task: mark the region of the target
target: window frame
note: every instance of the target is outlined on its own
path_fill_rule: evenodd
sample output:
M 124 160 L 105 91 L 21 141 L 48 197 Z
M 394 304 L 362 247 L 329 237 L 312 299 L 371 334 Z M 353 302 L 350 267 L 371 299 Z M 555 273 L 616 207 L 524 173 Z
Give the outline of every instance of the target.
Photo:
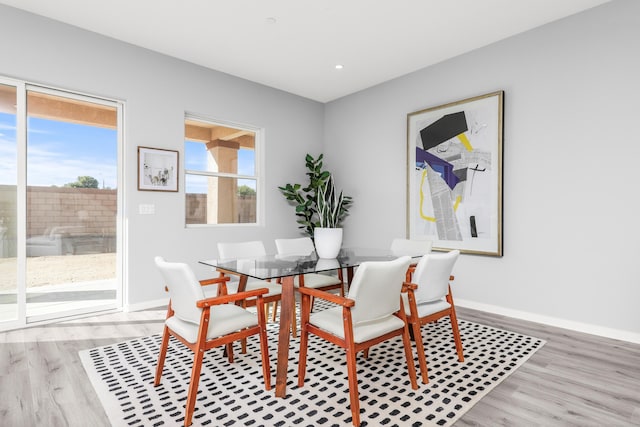
M 232 227 L 238 227 L 242 226 L 247 227 L 263 226 L 264 222 L 264 157 L 263 153 L 264 149 L 264 137 L 265 133 L 264 129 L 259 127 L 240 123 L 214 119 L 195 113 L 185 112 L 184 121 L 183 123 L 185 128 L 187 120 L 202 122 L 206 124 L 237 129 L 254 133 L 254 169 L 255 175 L 236 174 L 227 172 L 217 172 L 188 169 L 187 164 L 186 143 L 188 139 L 185 131 L 183 137 L 183 171 L 182 176 L 184 184 L 184 200 L 185 204 L 184 215 L 185 228 Z M 196 176 L 201 176 L 209 178 L 219 178 L 248 179 L 256 181 L 256 221 L 249 223 L 218 223 L 188 224 L 186 215 L 187 189 L 187 175 Z

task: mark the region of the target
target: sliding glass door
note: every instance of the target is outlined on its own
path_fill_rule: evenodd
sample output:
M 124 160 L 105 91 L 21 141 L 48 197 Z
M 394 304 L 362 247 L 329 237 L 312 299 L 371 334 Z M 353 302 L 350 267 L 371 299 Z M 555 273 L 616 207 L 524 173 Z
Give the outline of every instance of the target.
M 0 80 L 0 156 L 2 160 L 0 164 L 0 323 L 16 323 L 19 317 L 18 308 L 18 274 L 17 241 L 18 216 L 17 195 L 18 188 L 17 183 L 18 176 L 17 169 L 17 116 L 16 112 L 17 98 L 17 87 L 4 84 Z
M 13 147 L 16 168 L 0 171 L 0 190 L 7 194 L 0 194 L 0 218 L 7 216 L 3 245 L 5 252 L 0 269 L 13 271 L 13 275 L 2 275 L 0 288 L 0 321 L 14 320 L 19 324 L 59 318 L 122 307 L 122 293 L 118 245 L 119 240 L 121 195 L 118 187 L 122 105 L 116 102 L 33 86 L 25 85 L 22 93 L 19 86 L 13 88 L 17 95 L 14 104 L 13 133 L 7 132 L 0 141 L 7 149 Z M 0 127 L 11 129 L 11 115 L 0 109 Z

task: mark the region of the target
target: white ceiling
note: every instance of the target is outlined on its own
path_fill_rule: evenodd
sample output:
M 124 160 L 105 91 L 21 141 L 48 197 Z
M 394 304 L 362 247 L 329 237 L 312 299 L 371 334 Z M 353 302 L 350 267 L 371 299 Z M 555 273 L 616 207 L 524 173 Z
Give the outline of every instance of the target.
M 1 3 L 41 15 L 174 57 L 322 102 L 327 102 L 489 44 L 499 40 L 606 2 L 611 0 L 252 0 L 0 0 Z M 335 70 L 335 64 L 343 64 L 343 70 Z

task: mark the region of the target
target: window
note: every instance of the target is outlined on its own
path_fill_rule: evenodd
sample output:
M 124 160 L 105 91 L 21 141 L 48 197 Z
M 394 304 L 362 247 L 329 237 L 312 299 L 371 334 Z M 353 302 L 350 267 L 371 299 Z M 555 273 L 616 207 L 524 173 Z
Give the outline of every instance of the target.
M 248 129 L 211 122 L 187 115 L 185 121 L 185 216 L 187 225 L 206 224 L 258 224 L 260 176 L 258 172 L 259 144 L 259 131 L 255 129 Z

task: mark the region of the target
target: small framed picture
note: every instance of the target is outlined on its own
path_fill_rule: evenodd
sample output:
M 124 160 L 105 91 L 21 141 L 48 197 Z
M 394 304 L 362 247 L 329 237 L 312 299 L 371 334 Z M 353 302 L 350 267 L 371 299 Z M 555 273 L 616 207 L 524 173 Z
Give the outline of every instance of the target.
M 178 151 L 145 147 L 138 146 L 138 190 L 143 191 L 159 191 L 178 192 L 178 163 L 179 155 Z

